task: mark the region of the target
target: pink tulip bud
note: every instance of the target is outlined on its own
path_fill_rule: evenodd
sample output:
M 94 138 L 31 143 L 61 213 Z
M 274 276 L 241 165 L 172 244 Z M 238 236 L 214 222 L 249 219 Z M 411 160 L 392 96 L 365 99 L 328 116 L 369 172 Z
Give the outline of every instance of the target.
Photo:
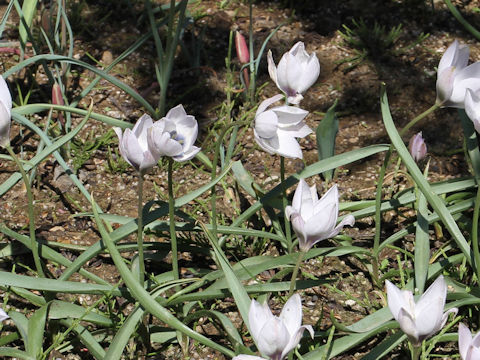
M 52 88 L 52 104 L 57 105 L 64 105 L 64 103 L 62 93 L 59 84 L 55 83 Z
M 424 158 L 425 158 L 427 151 L 426 145 L 422 136 L 422 132 L 420 132 L 410 138 L 409 145 L 409 150 L 411 155 L 416 162 L 418 162 Z
M 236 31 L 235 38 L 235 43 L 237 55 L 240 61 L 240 62 L 244 64 L 249 62 L 250 60 L 250 56 L 247 44 L 245 38 L 240 32 Z

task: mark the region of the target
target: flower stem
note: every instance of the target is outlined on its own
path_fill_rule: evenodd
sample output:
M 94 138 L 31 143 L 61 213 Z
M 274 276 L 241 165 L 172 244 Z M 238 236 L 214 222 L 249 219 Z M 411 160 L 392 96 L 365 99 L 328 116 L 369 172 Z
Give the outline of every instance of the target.
M 422 350 L 421 346 L 415 347 L 417 346 L 410 345 L 411 356 L 411 360 L 418 360 L 420 357 L 420 353 L 421 355 Z
M 480 282 L 480 254 L 478 240 L 478 221 L 480 206 L 480 184 L 477 189 L 477 195 L 475 201 L 473 217 L 472 224 L 472 233 L 471 237 L 474 257 L 475 269 L 477 277 L 477 282 Z
M 287 245 L 287 249 L 288 253 L 291 253 L 292 249 L 292 242 L 291 235 L 290 222 L 285 212 L 285 208 L 286 208 L 288 204 L 287 199 L 285 179 L 285 159 L 282 155 L 280 158 L 280 172 L 283 197 L 282 195 L 285 225 L 285 233 Z
M 29 178 L 22 165 L 20 161 L 13 150 L 10 145 L 6 145 L 6 149 L 18 167 L 25 185 L 27 195 L 29 223 L 29 231 L 31 248 L 33 256 L 36 269 L 40 277 L 45 277 L 45 273 L 44 273 L 41 260 L 39 255 L 35 232 L 35 216 L 34 211 L 33 196 L 30 182 Z
M 415 125 L 421 120 L 436 110 L 442 105 L 440 104 L 435 103 L 435 104 L 425 111 L 413 119 L 399 132 L 400 136 L 403 136 L 409 129 Z
M 137 222 L 138 226 L 137 233 L 138 256 L 139 262 L 139 280 L 143 287 L 145 276 L 144 249 L 143 248 L 143 192 L 144 174 L 141 172 L 139 172 L 139 177 L 137 191 L 138 199 L 137 208 L 138 218 Z
M 294 288 L 295 290 L 296 280 L 299 270 L 300 266 L 306 253 L 305 251 L 300 251 L 298 255 L 297 261 L 295 265 L 295 267 L 292 274 L 290 285 L 288 296 L 289 299 L 293 294 Z
M 176 236 L 174 206 L 175 202 L 173 191 L 173 182 L 172 178 L 173 168 L 173 159 L 169 158 L 168 167 L 168 182 L 169 204 L 169 214 L 170 232 L 171 240 L 172 262 L 172 269 L 174 281 L 179 279 L 178 258 L 177 240 Z

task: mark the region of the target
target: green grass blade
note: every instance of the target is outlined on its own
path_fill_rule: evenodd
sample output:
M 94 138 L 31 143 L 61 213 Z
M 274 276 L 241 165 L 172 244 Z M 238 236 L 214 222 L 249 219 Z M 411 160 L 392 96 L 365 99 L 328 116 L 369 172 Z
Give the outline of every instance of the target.
M 104 358 L 111 360 L 121 359 L 125 346 L 127 345 L 132 335 L 135 331 L 139 323 L 143 317 L 144 311 L 142 307 L 137 306 L 129 315 L 125 321 L 120 328 L 116 333 L 106 353 Z
M 428 230 L 429 228 L 427 202 L 425 196 L 419 191 L 418 201 L 417 220 L 415 239 L 414 261 L 415 279 L 415 288 L 418 288 L 419 294 L 423 294 L 424 288 L 428 273 L 428 268 L 430 257 L 430 242 Z
M 28 355 L 27 353 L 21 350 L 13 348 L 7 347 L 0 347 L 0 357 L 3 357 L 1 356 L 16 358 L 26 360 L 36 360 L 36 358 Z
M 335 147 L 335 142 L 339 127 L 339 122 L 337 117 L 335 113 L 335 109 L 337 105 L 338 101 L 337 99 L 332 106 L 328 110 L 324 117 L 321 121 L 317 127 L 316 132 L 316 140 L 318 152 L 318 159 L 323 160 L 331 157 L 334 155 Z M 324 178 L 328 183 L 333 177 L 334 169 L 330 169 L 322 173 Z
M 25 346 L 28 354 L 33 357 L 39 357 L 40 354 L 43 353 L 42 347 L 43 343 L 43 336 L 45 332 L 45 327 L 47 315 L 48 305 L 44 305 L 35 311 L 33 315 L 29 318 L 28 323 L 28 340 Z
M 49 319 L 62 319 L 66 318 L 77 319 L 81 319 L 88 322 L 94 323 L 101 326 L 107 327 L 111 327 L 113 324 L 111 319 L 97 312 L 88 311 L 87 313 L 84 307 L 75 304 L 59 300 L 53 300 L 50 305 L 48 316 Z

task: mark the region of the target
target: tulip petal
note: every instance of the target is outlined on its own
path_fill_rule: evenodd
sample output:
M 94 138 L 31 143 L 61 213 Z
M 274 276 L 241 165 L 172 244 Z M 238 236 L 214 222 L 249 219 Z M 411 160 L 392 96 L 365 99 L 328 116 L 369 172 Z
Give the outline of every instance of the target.
M 320 73 L 320 65 L 316 54 L 312 54 L 309 58 L 304 69 L 302 73 L 301 79 L 297 88 L 296 89 L 298 93 L 303 93 L 313 85 L 317 80 Z
M 12 107 L 12 101 L 11 94 L 9 90 L 8 86 L 3 76 L 0 76 L 0 102 L 3 103 L 9 115 L 10 115 Z
M 300 108 L 292 106 L 283 105 L 276 107 L 271 110 L 274 110 L 278 118 L 278 126 L 282 128 L 282 129 L 286 129 L 292 125 L 296 125 L 302 122 L 309 112 Z
M 278 128 L 278 118 L 275 112 L 271 110 L 266 110 L 268 111 L 263 112 L 256 116 L 255 121 L 255 129 L 258 135 L 263 138 L 267 139 L 271 138 L 275 136 Z
M 298 212 L 300 212 L 302 204 L 302 200 L 304 196 L 304 187 L 309 187 L 304 179 L 300 179 L 297 186 L 294 196 L 292 200 L 292 205 L 294 209 Z
M 282 320 L 290 334 L 293 335 L 301 325 L 302 321 L 302 315 L 301 298 L 299 294 L 295 294 L 289 298 L 289 299 L 285 304 L 280 314 L 279 318 Z
M 403 308 L 409 311 L 413 310 L 412 307 L 414 305 L 414 301 L 412 292 L 405 290 L 403 291 L 387 280 L 386 283 L 387 298 L 388 306 L 394 318 L 398 321 L 400 310 Z
M 232 358 L 232 360 L 264 360 L 266 359 L 257 356 L 247 355 L 241 354 L 243 355 L 238 355 Z
M 290 338 L 290 334 L 285 325 L 278 317 L 273 317 L 265 323 L 257 340 L 257 345 L 258 349 L 263 356 L 273 357 L 281 354 L 289 342 Z
M 180 119 L 175 123 L 176 127 L 176 131 L 179 137 L 178 141 L 183 141 L 183 146 L 184 150 L 190 149 L 193 145 L 198 135 L 198 124 L 194 116 L 188 115 L 185 117 Z
M 252 299 L 251 304 L 249 310 L 249 315 L 250 331 L 253 338 L 256 343 L 261 335 L 261 331 L 265 324 L 274 317 L 266 303 L 262 305 L 255 300 Z
M 338 187 L 336 184 L 330 188 L 321 198 L 316 204 L 314 209 L 314 213 L 316 214 L 322 212 L 324 208 L 328 207 L 326 206 L 334 205 L 335 210 L 338 214 L 338 208 L 339 198 Z M 335 221 L 336 223 L 336 219 L 335 217 Z
M 190 160 L 202 149 L 193 145 L 189 150 L 177 156 L 173 156 L 173 159 L 178 162 L 181 162 Z
M 417 329 L 415 322 L 410 313 L 405 310 L 405 308 L 401 308 L 399 312 L 397 321 L 399 322 L 400 327 L 404 333 L 408 336 L 413 346 L 419 346 L 423 339 L 420 339 L 418 334 Z
M 285 97 L 284 96 L 283 94 L 278 94 L 274 96 L 263 101 L 262 102 L 258 107 L 256 112 L 256 116 L 261 113 L 265 111 L 269 106 Z
M 0 146 L 4 147 L 8 145 L 10 142 L 10 138 L 11 118 L 10 113 L 2 102 L 0 102 Z
M 458 52 L 459 44 L 458 40 L 454 40 L 454 41 L 447 49 L 444 53 L 439 63 L 438 68 L 438 73 L 440 73 L 445 69 L 453 65 L 455 56 Z M 467 58 L 468 60 L 468 55 Z
M 455 77 L 455 68 L 452 66 L 438 72 L 436 87 L 437 97 L 436 102 L 439 104 L 445 104 L 451 97 L 453 92 L 453 88 Z
M 467 87 L 475 91 L 480 90 L 480 62 L 476 62 L 459 71 L 455 76 L 453 87 L 453 91 L 448 102 L 447 101 L 447 106 L 455 107 L 460 108 L 464 108 L 464 99 Z
M 278 85 L 277 82 L 277 69 L 273 59 L 272 51 L 270 49 L 267 54 L 268 71 L 271 79 Z
M 470 331 L 469 328 L 462 323 L 459 324 L 458 333 L 458 339 L 459 351 L 462 359 L 465 360 L 467 357 L 467 352 L 469 348 L 472 343 L 472 336 Z
M 292 158 L 297 158 L 302 159 L 303 155 L 300 146 L 295 138 L 291 136 L 286 132 L 278 130 L 276 138 L 268 139 L 271 146 L 275 148 L 275 152 L 280 155 L 285 157 Z
M 7 319 L 9 318 L 8 314 L 2 309 L 0 307 L 0 322 L 2 322 Z
M 281 359 L 285 358 L 289 353 L 292 350 L 297 347 L 303 335 L 304 331 L 304 330 L 308 330 L 310 334 L 312 339 L 313 339 L 314 335 L 314 333 L 313 329 L 311 325 L 304 325 L 300 327 L 299 327 L 296 332 L 292 335 L 288 343 L 282 352 L 281 357 Z
M 338 233 L 342 230 L 344 226 L 349 225 L 349 226 L 353 226 L 355 222 L 355 219 L 353 215 L 347 215 L 332 231 L 332 232 L 327 235 L 326 239 L 332 238 L 338 235 Z
M 298 238 L 299 242 L 299 247 L 301 251 L 307 251 L 311 246 L 308 245 L 307 240 L 307 235 L 305 227 L 305 223 L 301 216 L 298 212 L 294 212 L 291 217 L 291 221 L 293 229 Z

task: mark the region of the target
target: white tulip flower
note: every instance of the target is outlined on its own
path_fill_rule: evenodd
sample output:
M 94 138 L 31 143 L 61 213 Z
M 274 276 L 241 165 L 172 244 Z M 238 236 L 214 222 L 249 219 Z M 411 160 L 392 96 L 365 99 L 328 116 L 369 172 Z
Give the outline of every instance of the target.
M 312 133 L 312 130 L 307 126 L 303 120 L 307 116 L 308 112 L 300 108 L 286 105 L 274 107 L 267 110 L 268 107 L 283 97 L 282 95 L 277 95 L 262 102 L 258 107 L 255 118 L 254 136 L 257 143 L 263 150 L 271 154 L 276 154 L 290 158 L 303 158 L 302 152 L 296 138 L 302 138 Z
M 286 94 L 289 103 L 298 104 L 303 98 L 302 94 L 317 81 L 320 71 L 320 65 L 317 57 L 315 53 L 309 54 L 305 50 L 304 42 L 298 42 L 287 52 L 283 56 L 276 67 L 270 49 L 267 55 L 268 68 L 271 79 L 275 82 L 278 88 Z
M 119 127 L 113 128 L 119 139 L 119 147 L 120 153 L 124 159 L 138 171 L 142 173 L 155 166 L 160 157 L 152 152 L 149 148 L 147 139 L 147 135 L 153 125 L 153 120 L 149 115 L 145 114 L 138 119 L 133 129 L 126 129 L 122 135 L 122 131 Z
M 443 276 L 441 274 L 435 281 L 421 296 L 419 300 L 415 302 L 412 292 L 407 290 L 400 290 L 388 280 L 386 281 L 387 299 L 389 308 L 393 316 L 398 322 L 402 330 L 408 337 L 413 346 L 417 347 L 421 345 L 422 341 L 439 331 L 445 324 L 450 313 L 457 314 L 458 308 L 453 308 L 444 313 L 447 291 L 447 286 Z
M 256 300 L 252 300 L 249 312 L 249 319 L 251 334 L 255 342 L 260 353 L 264 356 L 274 360 L 281 360 L 285 358 L 291 350 L 295 348 L 299 343 L 305 329 L 309 331 L 312 339 L 314 335 L 312 325 L 301 325 L 302 321 L 302 314 L 301 299 L 299 295 L 295 294 L 287 301 L 278 317 L 273 315 L 267 304 L 260 305 Z M 245 355 L 241 355 L 234 358 L 237 360 L 252 360 L 261 358 Z
M 189 160 L 195 156 L 201 149 L 193 145 L 196 140 L 198 132 L 198 124 L 194 117 L 186 113 L 182 105 L 178 105 L 170 110 L 166 116 L 154 123 L 148 135 L 148 142 L 150 149 L 155 156 L 170 156 L 176 161 L 180 162 Z
M 265 360 L 264 358 L 256 356 L 241 354 L 242 355 L 238 355 L 232 358 L 232 360 Z
M 468 327 L 461 323 L 460 322 L 458 332 L 458 339 L 459 349 L 460 355 L 462 360 L 476 360 L 480 359 L 480 332 L 478 332 L 472 339 L 472 335 Z
M 10 92 L 6 82 L 4 78 L 0 75 L 0 146 L 4 147 L 9 145 L 10 141 L 11 114 L 12 104 L 12 100 Z
M 285 210 L 287 216 L 292 223 L 292 227 L 297 235 L 299 242 L 299 247 L 301 251 L 307 251 L 317 242 L 336 236 L 345 225 L 353 226 L 355 219 L 351 214 L 347 216 L 335 227 L 338 217 L 339 197 L 337 185 L 329 189 L 319 201 L 315 185 L 310 188 L 302 178 L 298 185 L 293 198 L 292 206 L 287 206 Z
M 467 87 L 475 91 L 480 90 L 480 61 L 467 66 L 469 55 L 469 48 L 465 45 L 460 45 L 456 39 L 448 48 L 442 57 L 438 66 L 436 87 L 437 91 L 437 104 L 448 107 L 465 108 L 465 98 Z

